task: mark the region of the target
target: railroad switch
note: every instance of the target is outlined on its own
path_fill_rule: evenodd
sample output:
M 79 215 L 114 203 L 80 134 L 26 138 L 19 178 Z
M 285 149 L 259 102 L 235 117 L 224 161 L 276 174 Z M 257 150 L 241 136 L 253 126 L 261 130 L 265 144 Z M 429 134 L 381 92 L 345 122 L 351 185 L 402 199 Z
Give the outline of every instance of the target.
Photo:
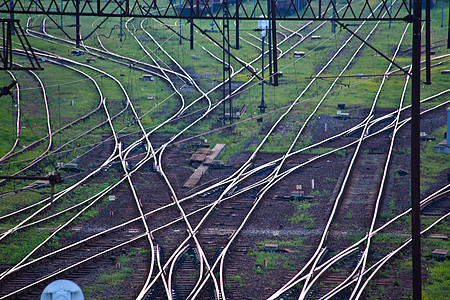
M 62 182 L 62 178 L 60 174 L 59 173 L 55 175 L 53 174 L 44 177 L 42 176 L 0 176 L 0 179 L 24 180 L 48 180 L 50 184 L 50 189 L 51 187 L 50 193 L 51 203 L 53 203 L 53 199 L 54 189 L 55 184 Z
M 6 86 L 0 88 L 0 97 L 3 96 L 7 95 L 11 95 L 12 94 L 11 89 L 18 83 L 15 81 L 13 81 L 10 85 Z

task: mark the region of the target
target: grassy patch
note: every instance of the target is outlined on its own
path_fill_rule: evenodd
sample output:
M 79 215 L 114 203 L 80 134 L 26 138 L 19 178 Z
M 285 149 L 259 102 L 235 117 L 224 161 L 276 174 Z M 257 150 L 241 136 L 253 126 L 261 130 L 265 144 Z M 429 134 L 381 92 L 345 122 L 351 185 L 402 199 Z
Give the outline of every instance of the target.
M 107 272 L 99 274 L 98 278 L 95 282 L 90 285 L 82 288 L 86 297 L 92 298 L 95 297 L 101 297 L 99 299 L 105 299 L 102 296 L 105 287 L 120 287 L 126 279 L 132 275 L 133 271 L 128 265 L 133 260 L 135 255 L 136 255 L 137 251 L 132 251 L 128 253 L 118 257 L 117 261 L 119 268 L 111 272 Z
M 314 223 L 314 217 L 310 214 L 309 213 L 309 208 L 310 208 L 316 204 L 309 202 L 307 202 L 299 201 L 295 200 L 290 202 L 295 206 L 296 210 L 293 215 L 292 217 L 288 218 L 288 221 L 295 224 L 305 223 L 309 223 L 310 224 Z
M 16 232 L 11 235 L 5 239 L 5 241 L 0 244 L 0 261 L 4 263 L 8 263 L 13 264 L 20 262 L 28 253 L 41 243 L 49 236 L 50 230 L 27 229 L 20 232 Z M 58 246 L 57 240 L 52 240 L 49 244 L 49 246 Z
M 297 254 L 302 248 L 304 239 L 300 237 L 294 237 L 293 239 L 285 240 L 266 240 L 256 243 L 259 249 L 251 251 L 248 254 L 255 257 L 255 265 L 252 270 L 257 274 L 264 274 L 264 270 L 276 270 L 280 268 L 288 270 L 293 270 L 295 265 L 290 259 L 290 253 L 285 252 L 281 251 L 266 251 L 262 250 L 265 244 L 278 244 L 280 249 L 289 249 Z
M 442 174 L 450 169 L 450 160 L 448 159 L 448 155 L 435 153 L 433 151 L 433 147 L 443 139 L 444 131 L 446 131 L 446 127 L 444 126 L 429 134 L 436 137 L 436 141 L 426 142 L 422 142 L 421 161 L 421 191 L 424 192 L 430 188 L 432 184 L 436 182 L 436 175 Z
M 266 244 L 278 244 L 280 248 L 293 247 L 300 247 L 303 245 L 304 239 L 300 237 L 294 237 L 293 239 L 287 240 L 265 240 L 261 242 L 256 243 L 257 246 L 263 246 Z
M 429 269 L 429 277 L 426 285 L 423 290 L 423 299 L 431 300 L 440 299 L 447 299 L 448 295 L 450 295 L 450 261 L 446 260 L 446 261 L 438 263 L 435 267 Z
M 268 251 L 261 251 L 255 250 L 251 252 L 248 254 L 256 257 L 255 265 L 256 267 L 260 267 L 262 269 L 273 270 L 278 269 L 283 259 L 283 254 L 279 253 L 280 252 Z M 267 267 L 263 265 L 265 260 L 267 263 Z

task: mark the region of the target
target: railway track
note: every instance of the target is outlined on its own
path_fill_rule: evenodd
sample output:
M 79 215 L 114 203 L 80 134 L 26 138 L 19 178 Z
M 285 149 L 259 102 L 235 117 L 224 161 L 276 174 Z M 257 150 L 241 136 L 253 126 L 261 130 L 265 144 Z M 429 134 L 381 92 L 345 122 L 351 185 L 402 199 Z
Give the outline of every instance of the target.
M 87 231 L 78 244 L 70 243 L 57 251 L 42 254 L 39 246 L 21 262 L 0 274 L 0 282 L 6 285 L 2 300 L 31 290 L 61 275 L 79 271 L 81 277 L 91 272 L 96 259 L 106 264 L 109 256 L 134 243 L 149 250 L 147 265 L 136 276 L 139 287 L 134 298 L 143 299 L 149 294 L 168 299 L 190 299 L 213 296 L 217 299 L 235 298 L 238 293 L 235 288 L 226 288 L 227 279 L 225 274 L 236 274 L 236 264 L 232 263 L 246 252 L 236 243 L 240 233 L 278 183 L 305 167 L 310 166 L 340 150 L 353 151 L 355 167 L 348 170 L 348 182 L 343 184 L 340 192 L 347 201 L 337 207 L 345 213 L 367 187 L 376 187 L 381 175 L 376 170 L 389 165 L 388 148 L 375 154 L 361 150 L 389 130 L 395 132 L 409 122 L 409 118 L 400 119 L 400 113 L 409 109 L 400 104 L 398 110 L 378 115 L 372 112 L 358 124 L 327 139 L 294 151 L 297 141 L 302 138 L 309 123 L 321 109 L 321 104 L 334 87 L 337 80 L 330 86 L 301 127 L 296 130 L 296 136 L 287 151 L 277 158 L 268 160 L 258 153 L 276 131 L 284 118 L 288 118 L 315 78 L 265 134 L 257 149 L 230 174 L 221 174 L 216 182 L 186 197 L 179 189 L 180 183 L 174 183 L 178 174 L 169 173 L 170 155 L 179 155 L 180 150 L 172 145 L 194 126 L 211 115 L 226 99 L 213 100 L 210 96 L 220 85 L 205 92 L 196 82 L 144 28 L 142 20 L 140 30 L 147 33 L 164 55 L 155 59 L 153 51 L 147 51 L 130 29 L 130 34 L 152 60 L 151 71 L 141 62 L 133 61 L 168 82 L 180 100 L 180 105 L 168 119 L 148 131 L 141 122 L 142 117 L 134 107 L 133 101 L 119 81 L 115 81 L 127 97 L 125 110 L 131 111 L 139 129 L 135 135 L 126 137 L 119 134 L 105 99 L 101 97 L 100 105 L 108 119 L 100 126 L 108 125 L 114 142 L 111 152 L 95 171 L 90 172 L 78 183 L 59 193 L 57 199 L 100 175 L 103 168 L 112 164 L 120 166 L 122 177 L 83 203 L 84 207 L 74 217 L 51 234 L 49 239 L 65 228 L 71 228 L 73 222 L 103 197 L 120 188 L 125 190 L 128 210 L 121 213 L 118 209 L 110 211 L 128 220 L 106 230 L 99 229 L 97 234 L 91 236 Z M 372 226 L 367 236 L 323 262 L 321 258 L 325 255 L 324 245 L 319 243 L 317 251 L 299 272 L 290 272 L 285 280 L 286 284 L 268 298 L 275 299 L 291 291 L 296 284 L 303 283 L 302 290 L 295 290 L 296 297 L 306 298 L 321 275 L 336 263 L 354 253 L 358 247 L 370 244 L 371 238 L 387 225 L 376 229 Z M 330 285 L 319 295 L 325 299 L 356 283 L 353 298 L 359 298 L 368 281 L 384 263 L 399 251 L 400 247 L 373 265 L 366 265 L 368 245 L 355 268 L 348 268 L 351 275 L 344 278 L 329 278 Z M 298 163 L 299 153 L 329 143 L 342 142 L 341 137 L 352 133 L 358 134 L 359 138 L 344 143 L 332 150 Z M 192 122 L 175 134 L 164 138 L 155 147 L 156 132 L 171 122 L 178 122 L 182 115 L 193 116 L 199 113 L 200 117 L 192 117 Z M 56 217 L 59 213 L 50 215 L 49 219 L 35 220 L 36 211 L 3 235 L 5 237 L 17 230 L 36 225 Z M 363 204 L 371 221 L 376 220 L 377 208 L 383 189 L 379 193 L 368 195 L 369 201 Z M 84 45 L 87 52 L 111 56 L 119 64 L 134 60 L 112 53 L 103 46 L 102 50 Z M 187 103 L 179 89 L 189 81 L 201 95 Z M 280 50 L 280 57 L 284 56 L 312 34 L 302 35 L 297 31 L 286 30 L 290 32 L 279 45 L 293 37 L 301 39 L 286 51 Z M 42 276 L 44 261 L 51 261 L 52 274 Z M 235 91 L 235 96 L 251 87 L 251 78 Z M 73 65 L 90 69 L 107 76 L 104 71 L 70 60 Z M 50 54 L 40 53 L 53 63 L 67 60 Z M 173 236 L 173 244 L 161 248 L 161 241 L 168 236 Z M 206 99 L 207 106 L 197 111 L 196 106 Z M 154 186 L 142 187 L 147 180 L 155 181 Z M 323 73 L 334 60 L 330 60 L 317 75 Z M 47 34 L 44 29 L 45 38 L 61 41 Z M 133 160 L 135 166 L 130 169 L 126 164 Z M 67 209 L 74 210 L 83 206 L 78 204 Z M 365 278 L 354 275 L 360 269 Z M 233 76 L 241 73 L 242 69 L 233 70 Z M 146 173 L 145 179 L 140 179 L 140 172 Z M 80 249 L 89 249 L 88 253 L 80 253 Z M 18 280 L 5 280 L 15 275 Z M 258 58 L 246 64 L 256 64 Z M 64 266 L 62 270 L 54 271 L 59 266 Z M 448 187 L 439 193 L 448 193 Z M 254 161 L 260 161 L 259 165 L 253 166 Z M 145 145 L 146 150 L 137 150 Z M 360 47 L 352 57 L 357 56 Z M 432 112 L 438 105 L 426 112 Z M 346 66 L 353 64 L 351 59 Z
M 16 89 L 17 97 L 17 107 L 16 128 L 16 138 L 10 150 L 3 155 L 0 159 L 0 163 L 6 159 L 12 153 L 13 153 L 17 146 L 19 142 L 20 136 L 20 119 L 21 113 L 20 98 L 21 100 L 20 93 L 20 86 L 21 85 L 17 84 L 17 91 Z M 9 76 L 10 75 L 13 80 L 17 82 L 17 79 L 11 71 L 8 71 Z

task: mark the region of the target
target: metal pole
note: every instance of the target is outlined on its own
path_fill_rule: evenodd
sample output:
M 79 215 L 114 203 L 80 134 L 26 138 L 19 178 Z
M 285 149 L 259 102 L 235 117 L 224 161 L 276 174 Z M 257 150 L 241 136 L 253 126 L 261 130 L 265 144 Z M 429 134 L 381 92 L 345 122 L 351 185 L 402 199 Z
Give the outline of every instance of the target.
M 63 15 L 61 15 L 61 27 L 63 30 Z M 61 0 L 61 6 L 60 10 L 62 11 L 63 10 L 63 6 L 64 6 L 63 0 Z
M 443 27 L 444 11 L 444 0 L 441 0 L 441 28 Z
M 449 19 L 448 30 L 447 45 L 447 49 L 450 49 L 450 0 L 449 3 Z
M 264 102 L 264 81 L 265 80 L 261 81 L 262 89 L 261 103 L 259 107 L 261 113 L 265 113 L 265 110 L 266 106 Z M 264 80 L 264 65 L 265 67 L 264 60 L 265 54 L 264 43 L 265 45 L 264 40 L 265 36 L 262 36 L 262 77 Z
M 336 25 L 335 21 L 331 21 L 332 33 L 335 33 L 336 31 Z M 333 13 L 332 15 L 333 19 L 336 18 L 336 12 L 334 8 L 334 6 L 331 8 L 333 9 Z M 335 2 L 336 1 L 332 0 L 332 4 L 335 4 Z
M 182 42 L 182 29 L 181 20 L 182 20 L 180 17 L 179 22 L 179 37 L 180 35 L 179 43 L 181 46 Z M 180 10 L 182 6 L 180 5 L 182 5 L 181 0 L 179 2 L 180 8 Z
M 79 13 L 80 0 L 76 0 L 75 4 L 76 8 L 76 14 L 75 12 L 76 18 L 76 47 L 79 48 L 80 46 L 80 12 Z
M 226 14 L 225 18 L 223 21 L 224 38 L 224 42 L 226 42 L 227 66 L 225 70 L 228 71 L 228 77 L 227 75 L 228 81 L 228 94 L 227 92 L 228 98 L 228 104 L 230 123 L 231 125 L 233 122 L 233 101 L 231 98 L 231 62 L 230 53 L 231 49 L 230 38 L 230 22 L 229 5 L 228 0 L 226 0 L 222 3 L 224 3 L 224 11 Z
M 4 52 L 3 50 L 4 56 L 4 63 L 5 69 L 12 69 L 12 49 L 11 32 L 12 22 L 7 22 L 6 25 L 6 41 L 4 41 Z M 5 36 L 5 34 L 2 35 Z
M 120 38 L 120 42 L 122 42 L 122 34 L 123 36 L 122 29 L 122 17 L 120 17 L 120 33 L 119 34 Z
M 271 25 L 272 31 L 271 29 L 272 39 L 272 51 L 273 71 L 274 76 L 273 84 L 274 86 L 278 86 L 278 74 L 277 53 L 277 38 L 276 33 L 277 35 L 276 16 L 275 9 L 272 9 L 272 14 Z M 272 7 L 275 8 L 275 0 L 269 0 L 272 1 Z
M 231 85 L 231 59 L 230 55 L 231 49 L 230 37 L 229 18 L 229 12 L 228 14 L 229 5 L 228 0 L 225 0 L 225 7 L 227 11 L 227 16 L 226 20 L 224 20 L 226 23 L 226 29 L 227 57 L 227 61 L 228 67 L 227 65 L 228 77 L 228 88 L 229 116 L 229 123 L 232 124 L 233 122 L 233 105 L 231 96 L 232 92 Z
M 392 0 L 390 0 L 389 12 L 391 15 L 392 11 Z M 390 30 L 391 26 L 392 21 L 390 20 L 389 20 L 389 28 Z
M 2 41 L 3 42 L 2 47 L 2 54 L 4 55 L 0 55 L 1 60 L 2 58 L 2 63 L 3 69 L 7 70 L 7 63 L 6 65 L 7 59 L 7 42 L 8 42 L 7 38 L 3 38 Z M 7 26 L 8 26 L 7 22 L 2 22 L 2 36 L 5 37 L 7 33 L 5 30 L 7 30 Z
M 239 6 L 242 0 L 236 0 L 236 17 L 237 15 L 236 22 L 235 34 L 236 38 L 236 49 L 238 49 L 240 48 L 239 39 Z
M 193 18 L 194 14 L 193 1 L 190 1 L 191 8 L 190 10 L 190 14 L 191 18 L 190 19 L 190 50 L 193 50 L 194 48 L 194 26 L 193 24 L 194 20 Z
M 227 13 L 226 9 L 223 9 L 223 14 L 224 20 L 223 18 L 222 35 L 222 59 L 223 69 L 222 67 L 223 74 L 222 79 L 223 77 L 222 85 L 223 83 L 222 90 L 223 110 L 223 126 L 227 125 L 226 124 L 226 100 L 225 102 L 226 94 L 226 82 L 225 84 L 226 76 L 226 48 L 225 32 L 226 26 L 226 19 Z M 222 3 L 226 6 L 226 1 Z
M 422 300 L 421 285 L 421 257 L 420 216 L 420 100 L 421 78 L 421 32 L 422 10 L 422 0 L 414 0 L 413 25 L 412 73 L 412 85 L 411 138 L 411 198 L 412 214 L 411 218 L 412 222 L 412 258 L 413 280 L 413 300 Z
M 269 30 L 268 40 L 269 64 L 269 83 L 272 84 L 273 82 L 273 76 L 272 55 L 271 48 L 272 50 L 272 44 L 271 29 L 273 29 L 272 26 L 269 26 L 268 30 Z M 269 17 L 272 16 L 272 10 L 271 12 L 272 6 L 272 2 L 273 1 L 269 0 L 267 2 L 267 8 L 268 12 L 267 16 Z
M 425 0 L 426 2 L 426 54 L 426 80 L 425 84 L 430 86 L 431 82 L 431 12 L 430 14 L 431 7 L 430 0 Z
M 10 19 L 13 20 L 14 20 L 13 6 L 14 2 L 15 1 L 11 0 L 10 3 Z M 11 29 L 11 34 L 14 35 L 14 26 L 12 26 Z
M 120 31 L 119 36 L 121 44 L 122 43 L 123 29 L 123 20 L 121 15 L 120 17 Z M 120 5 L 122 5 L 123 4 L 123 0 L 120 0 Z
M 191 18 L 190 21 L 190 50 L 193 50 L 194 48 L 194 33 L 193 18 Z
M 0 59 L 2 60 L 2 66 L 5 70 L 6 68 L 6 63 L 5 65 L 6 59 L 6 40 L 4 37 L 2 40 L 2 55 L 0 55 Z M 2 26 L 2 36 L 5 36 L 5 22 L 1 22 Z

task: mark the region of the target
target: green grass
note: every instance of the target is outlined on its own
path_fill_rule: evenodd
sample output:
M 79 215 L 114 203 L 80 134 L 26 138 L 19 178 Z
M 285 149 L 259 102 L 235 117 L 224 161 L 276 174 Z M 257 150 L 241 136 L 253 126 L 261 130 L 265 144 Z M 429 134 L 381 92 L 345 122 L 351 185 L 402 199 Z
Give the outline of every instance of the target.
M 440 261 L 433 258 L 431 253 L 436 249 L 448 249 L 450 241 L 427 237 L 425 236 L 422 240 L 422 250 L 424 261 L 423 263 L 427 268 L 428 277 L 426 282 L 423 286 L 423 299 L 427 299 L 431 300 L 438 299 L 444 299 L 450 294 L 450 284 L 449 286 L 450 278 L 450 261 L 448 260 Z M 432 233 L 437 233 L 446 234 L 448 231 L 448 220 L 445 220 L 434 227 Z M 424 227 L 436 220 L 436 217 L 427 217 L 423 225 Z
M 315 218 L 309 213 L 309 209 L 313 206 L 315 205 L 315 203 L 307 202 L 303 202 L 295 200 L 290 202 L 294 205 L 296 209 L 293 215 L 289 218 L 288 217 L 288 221 L 294 224 L 302 224 L 306 225 L 315 223 L 314 222 Z M 308 224 L 304 224 L 305 223 L 309 223 Z
M 435 267 L 429 269 L 430 275 L 426 285 L 423 290 L 423 299 L 431 300 L 444 299 L 450 295 L 450 261 L 446 261 L 438 263 Z
M 421 142 L 421 146 L 422 150 L 421 155 L 421 191 L 423 192 L 429 189 L 437 180 L 435 176 L 445 174 L 450 168 L 450 161 L 448 158 L 448 154 L 439 154 L 433 152 L 433 147 L 437 144 L 443 140 L 444 131 L 446 131 L 446 127 L 444 126 L 437 129 L 430 133 L 429 134 L 436 137 L 436 141 L 425 142 Z
M 304 240 L 304 238 L 294 236 L 293 239 L 281 240 L 265 240 L 261 242 L 256 243 L 257 246 L 263 246 L 266 244 L 278 244 L 280 248 L 295 247 L 302 247 Z
M 288 270 L 294 269 L 294 265 L 290 258 L 289 253 L 278 251 L 264 251 L 264 244 L 278 244 L 279 249 L 288 249 L 294 252 L 300 252 L 303 246 L 304 239 L 295 235 L 292 239 L 274 240 L 265 240 L 256 243 L 257 249 L 249 252 L 248 255 L 253 256 L 255 260 L 254 262 L 254 266 L 252 269 L 255 274 L 264 274 L 264 270 L 276 270 L 280 268 Z
M 67 222 L 79 209 L 79 208 L 56 218 L 54 218 L 39 224 L 40 229 L 28 229 L 20 230 L 9 236 L 0 246 L 0 261 L 15 263 L 19 262 L 23 257 L 46 238 L 58 225 Z M 99 183 L 89 185 L 76 189 L 56 202 L 53 211 L 49 211 L 42 213 L 35 217 L 35 221 L 46 217 L 53 213 L 57 212 L 82 201 L 105 188 L 115 180 L 111 178 Z M 26 191 L 18 193 L 15 195 L 2 199 L 2 204 L 3 214 L 11 212 L 18 208 L 29 205 L 45 198 L 49 194 L 43 195 L 33 192 Z M 89 209 L 77 222 L 84 222 L 99 215 L 99 210 L 98 205 Z M 13 227 L 21 219 L 16 219 L 8 220 L 0 224 L 5 230 Z M 62 235 L 68 235 L 63 232 L 52 238 L 47 246 L 55 247 L 59 247 L 59 240 Z M 55 193 L 64 188 L 68 183 L 57 185 Z M 34 210 L 38 209 L 41 206 L 37 206 Z M 99 205 L 105 205 L 101 201 Z
M 262 268 L 260 269 L 273 270 L 278 269 L 279 266 L 284 255 L 278 252 L 260 251 L 256 250 L 251 252 L 250 251 L 249 255 L 255 256 L 255 266 Z M 268 262 L 267 263 L 267 267 L 264 266 L 264 261 Z
M 32 250 L 41 243 L 49 236 L 50 230 L 46 229 L 26 229 L 19 232 L 14 233 L 5 239 L 0 245 L 0 261 L 4 263 L 15 264 L 19 262 Z M 49 246 L 58 247 L 57 240 L 53 240 L 53 241 L 49 243 Z
M 317 46 L 332 35 L 327 26 L 319 31 L 322 40 L 307 40 L 297 48 L 303 51 L 316 50 L 313 56 L 308 56 L 295 62 L 290 54 L 278 63 L 284 74 L 282 81 L 290 84 L 266 88 L 266 102 L 269 106 L 269 110 L 285 106 L 292 102 L 309 80 L 304 77 L 314 74 L 317 68 L 326 62 L 332 50 L 345 39 L 348 33 L 338 30 L 335 36 L 317 48 Z M 99 67 L 112 74 L 129 90 L 139 112 L 143 114 L 151 110 L 155 113 L 145 115 L 142 120 L 145 126 L 152 127 L 166 118 L 180 106 L 179 99 L 173 97 L 155 109 L 154 104 L 167 98 L 171 92 L 167 90 L 167 84 L 158 78 L 153 82 L 141 82 L 138 78 L 143 74 L 105 60 L 97 59 L 93 66 Z M 171 55 L 183 65 L 204 77 L 198 79 L 202 84 L 211 86 L 211 81 L 206 79 L 204 75 L 221 80 L 221 70 L 218 62 L 201 49 L 200 45 L 204 45 L 209 50 L 220 57 L 222 52 L 202 35 L 195 35 L 195 50 L 190 50 L 187 40 L 180 46 L 176 36 L 158 22 L 148 19 L 144 24 L 160 43 L 170 50 Z M 336 102 L 345 102 L 350 108 L 364 108 L 373 97 L 381 79 L 344 79 L 343 83 L 358 84 L 350 88 L 338 88 L 333 91 L 330 98 L 323 105 L 322 113 L 335 113 Z M 106 21 L 98 33 L 103 33 L 102 42 L 107 48 L 127 56 L 153 64 L 137 46 L 133 37 L 126 31 L 123 42 L 119 42 L 117 29 L 110 34 L 110 28 L 118 22 L 115 18 Z M 370 50 L 364 50 L 348 72 L 353 74 L 368 73 L 380 73 L 386 68 L 387 62 Z M 389 29 L 386 24 L 381 24 L 377 32 L 371 39 L 371 43 L 387 54 L 392 54 L 392 44 L 398 41 L 398 34 L 403 28 L 404 24 L 395 24 Z M 261 96 L 260 85 L 253 85 L 233 100 L 236 108 L 246 103 L 248 110 L 247 116 L 259 112 L 258 106 Z M 243 133 L 242 142 L 231 141 L 236 145 L 230 146 L 224 156 L 226 160 L 234 154 L 246 149 L 245 145 L 249 138 L 257 136 L 253 122 L 247 122 L 237 125 L 236 132 Z M 293 124 L 295 129 L 288 137 L 276 133 L 263 148 L 263 152 L 281 152 L 286 150 L 287 146 L 279 145 L 281 141 L 292 139 L 293 135 L 299 127 L 294 119 L 287 122 Z M 73 90 L 79 90 L 74 83 L 71 87 L 64 90 L 64 86 L 58 86 L 51 72 L 55 68 L 46 63 L 47 81 L 53 80 L 56 85 L 51 89 L 58 90 L 55 100 L 67 98 Z M 108 78 L 99 78 L 96 74 L 109 102 L 120 101 L 121 92 L 115 84 L 107 84 Z M 257 57 L 259 50 L 245 43 L 241 43 L 241 50 L 231 50 L 237 56 L 247 60 Z M 70 48 L 30 39 L 40 48 L 67 56 L 70 52 Z M 437 89 L 442 89 L 446 84 L 446 78 L 441 76 L 436 68 L 432 70 L 437 85 L 424 87 L 424 95 L 432 93 Z M 346 50 L 324 74 L 332 75 L 345 64 L 350 55 Z M 383 108 L 394 105 L 399 93 L 382 92 L 380 104 Z M 243 22 L 240 25 L 242 31 L 241 36 L 250 40 L 256 44 L 261 44 L 251 36 L 254 22 Z M 153 53 L 162 65 L 169 62 L 149 39 L 144 43 L 146 48 Z M 188 133 L 201 132 L 211 129 L 211 125 L 220 114 L 220 108 L 210 120 L 195 127 Z M 316 96 L 319 90 L 326 87 L 328 83 L 318 80 L 304 96 L 303 99 Z M 182 128 L 185 124 L 164 126 L 161 132 L 172 134 Z M 433 39 L 438 40 L 446 35 L 438 26 L 437 22 L 433 24 Z M 390 91 L 404 79 L 393 77 L 388 82 L 385 90 Z M 140 19 L 136 19 L 129 25 L 137 29 L 136 34 L 143 37 L 143 31 L 139 29 Z M 210 138 L 221 142 L 230 142 L 225 134 Z M 209 28 L 210 20 L 199 20 L 195 23 L 204 28 Z M 200 93 L 184 93 L 188 102 L 198 97 Z M 61 35 L 55 26 L 49 23 L 49 33 L 56 35 Z M 88 26 L 81 26 L 82 34 L 87 35 L 92 29 Z M 307 137 L 303 137 L 296 149 L 306 145 Z M 408 62 L 409 57 L 403 56 L 398 58 L 400 64 Z M 147 97 L 154 94 L 158 96 L 156 101 L 147 101 Z M 265 120 L 272 124 L 277 114 L 273 114 Z M 70 58 L 83 62 L 88 55 Z M 359 43 L 354 38 L 349 47 L 354 49 Z M 244 71 L 236 80 L 244 80 L 248 72 Z M 439 19 L 439 11 L 433 10 L 434 21 Z M 65 25 L 73 23 L 74 19 L 66 16 Z M 183 21 L 182 33 L 187 34 L 189 30 Z M 288 49 L 292 41 L 280 46 L 280 49 Z M 293 23 L 283 24 L 296 29 L 298 25 Z M 359 32 L 363 36 L 369 31 L 366 27 Z M 95 46 L 96 42 L 87 39 L 86 44 Z M 95 18 L 86 17 L 83 19 L 87 24 Z M 220 92 L 210 96 L 213 100 L 220 96 Z M 232 29 L 230 38 L 233 42 L 235 37 Z M 406 38 L 404 47 L 408 47 L 410 41 Z M 74 28 L 65 28 L 70 33 L 74 33 Z M 200 56 L 199 60 L 192 59 L 191 55 Z M 305 103 L 298 106 L 305 112 Z M 251 8 L 252 3 L 245 3 L 246 8 Z M 119 109 L 121 106 L 112 106 L 111 109 Z M 43 19 L 39 18 L 33 24 L 37 24 Z M 441 47 L 438 54 L 446 51 Z M 240 66 L 234 62 L 235 69 Z M 168 24 L 175 21 L 165 20 Z M 9 125 L 11 120 L 4 119 Z M 68 78 L 73 75 L 63 76 Z
M 84 292 L 86 297 L 103 297 L 102 294 L 105 288 L 116 288 L 121 286 L 127 278 L 128 279 L 133 273 L 133 269 L 128 265 L 135 259 L 136 251 L 132 251 L 128 253 L 120 256 L 119 256 L 116 263 L 120 264 L 120 267 L 112 271 L 101 273 L 98 276 L 97 280 L 90 285 L 83 287 Z M 98 298 L 103 299 L 105 298 Z
M 103 284 L 109 286 L 113 286 L 115 287 L 123 283 L 124 280 L 127 279 L 132 272 L 132 269 L 127 267 L 121 267 L 119 271 L 117 273 L 109 274 L 100 274 L 98 281 L 99 284 Z

